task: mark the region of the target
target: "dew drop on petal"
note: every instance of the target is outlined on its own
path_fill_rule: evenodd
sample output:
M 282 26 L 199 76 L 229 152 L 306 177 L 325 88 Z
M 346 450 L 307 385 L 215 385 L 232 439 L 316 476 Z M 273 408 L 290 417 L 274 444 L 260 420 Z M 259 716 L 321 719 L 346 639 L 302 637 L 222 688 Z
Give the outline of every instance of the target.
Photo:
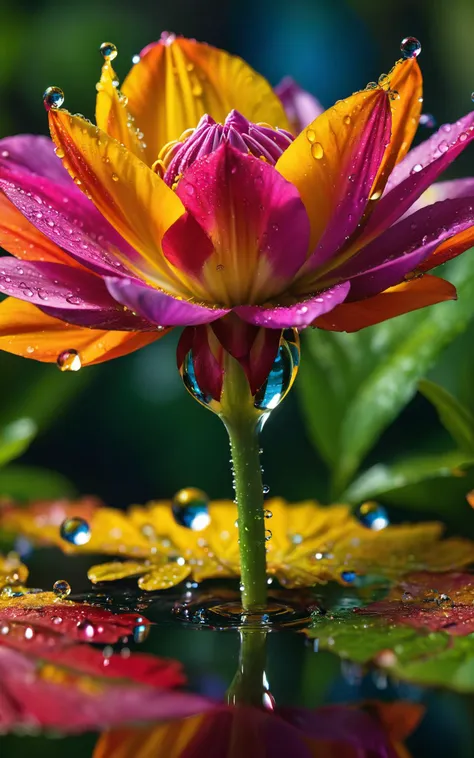
M 72 517 L 64 520 L 60 527 L 60 535 L 62 539 L 76 546 L 81 546 L 86 544 L 90 541 L 91 535 L 91 530 L 87 521 L 79 517 Z
M 71 592 L 71 588 L 69 584 L 66 580 L 57 580 L 53 586 L 53 591 L 58 597 L 63 598 L 68 596 Z
M 206 528 L 210 524 L 209 505 L 209 498 L 207 494 L 198 488 L 188 487 L 178 491 L 174 496 L 172 502 L 172 510 L 175 521 L 181 526 L 188 528 L 194 531 L 200 531 Z
M 88 619 L 84 619 L 77 623 L 77 629 L 81 637 L 87 640 L 93 638 L 95 634 L 95 628 L 93 624 Z
M 421 44 L 417 38 L 413 37 L 407 37 L 402 40 L 400 47 L 403 57 L 407 59 L 412 58 L 416 58 L 420 53 L 422 48 Z
M 61 107 L 64 102 L 64 93 L 59 87 L 55 86 L 49 86 L 45 91 L 43 95 L 43 102 L 46 110 L 56 109 Z
M 109 42 L 103 42 L 100 46 L 100 52 L 105 61 L 113 61 L 117 57 L 118 53 L 117 47 L 113 43 Z
M 357 517 L 361 524 L 374 531 L 379 531 L 385 529 L 389 524 L 389 519 L 387 511 L 385 507 L 375 502 L 367 502 L 360 506 L 357 512 Z
M 132 63 L 135 65 L 140 62 L 140 55 L 138 54 L 134 54 L 132 58 Z
M 310 143 L 314 143 L 316 139 L 316 134 L 314 130 L 310 128 L 309 127 L 306 131 L 306 135 L 307 139 Z
M 62 371 L 78 371 L 82 366 L 81 358 L 79 352 L 74 349 L 68 349 L 63 351 L 58 355 L 57 362 L 58 367 Z
M 323 147 L 320 142 L 316 142 L 312 144 L 311 149 L 311 153 L 313 157 L 317 160 L 318 160 L 322 159 L 324 155 L 324 151 Z

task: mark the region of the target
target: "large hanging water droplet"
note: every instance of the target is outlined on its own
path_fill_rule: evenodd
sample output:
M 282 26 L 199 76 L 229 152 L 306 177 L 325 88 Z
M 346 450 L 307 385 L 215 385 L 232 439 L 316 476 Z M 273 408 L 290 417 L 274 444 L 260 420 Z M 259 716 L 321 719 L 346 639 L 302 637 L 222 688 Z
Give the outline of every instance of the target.
M 46 110 L 48 111 L 53 108 L 54 109 L 60 108 L 64 102 L 64 93 L 60 88 L 55 86 L 51 86 L 46 89 L 43 95 L 43 102 Z
M 194 531 L 200 531 L 206 528 L 210 524 L 209 505 L 209 499 L 206 493 L 201 490 L 196 488 L 188 487 L 177 492 L 173 498 L 172 503 L 172 512 L 177 523 Z
M 71 592 L 71 588 L 69 584 L 66 580 L 57 580 L 53 586 L 53 591 L 58 597 L 63 598 L 67 597 Z
M 368 528 L 375 531 L 381 531 L 389 525 L 389 518 L 386 509 L 381 505 L 375 502 L 367 502 L 360 506 L 357 513 L 359 521 Z
M 103 57 L 105 61 L 113 61 L 117 57 L 118 53 L 117 47 L 113 43 L 109 42 L 103 42 L 100 46 L 100 52 Z
M 422 48 L 421 44 L 417 38 L 411 37 L 407 37 L 402 40 L 400 47 L 403 57 L 407 59 L 412 58 L 416 58 L 420 53 Z
M 82 363 L 80 355 L 78 351 L 74 349 L 68 349 L 61 352 L 58 356 L 57 360 L 57 364 L 61 371 L 72 371 L 74 372 L 80 370 L 82 366 Z
M 60 527 L 60 535 L 62 539 L 76 546 L 81 546 L 88 543 L 91 537 L 91 532 L 90 527 L 87 521 L 78 517 L 75 517 L 64 520 Z
M 290 389 L 295 379 L 298 369 L 300 351 L 299 346 L 299 338 L 296 330 L 292 330 L 293 342 L 291 342 L 284 337 L 282 338 L 274 364 L 266 381 L 255 395 L 254 402 L 255 407 L 263 411 L 270 411 L 277 407 L 284 398 Z M 286 335 L 288 330 L 284 330 Z
M 180 371 L 183 382 L 186 388 L 195 399 L 203 405 L 213 410 L 213 404 L 217 405 L 211 396 L 202 391 L 198 383 L 196 376 L 192 352 L 191 350 L 186 356 L 181 367 Z

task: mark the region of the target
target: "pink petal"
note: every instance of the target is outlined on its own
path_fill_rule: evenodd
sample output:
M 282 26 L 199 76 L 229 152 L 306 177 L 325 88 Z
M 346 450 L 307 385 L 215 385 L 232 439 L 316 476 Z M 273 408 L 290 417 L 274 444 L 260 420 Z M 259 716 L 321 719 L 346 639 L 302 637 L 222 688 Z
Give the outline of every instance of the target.
M 287 76 L 275 87 L 275 91 L 282 103 L 289 121 L 296 135 L 300 132 L 318 116 L 324 112 L 324 108 L 314 96 L 300 87 L 292 78 Z
M 273 167 L 252 156 L 244 155 L 225 142 L 213 153 L 195 162 L 180 180 L 177 192 L 183 203 L 212 241 L 216 253 L 206 263 L 206 287 L 215 302 L 225 302 L 223 293 L 227 293 L 231 302 L 243 302 L 262 301 L 281 291 L 294 276 L 305 260 L 309 241 L 309 220 L 297 189 L 282 177 Z M 183 247 L 175 252 L 174 264 L 187 271 L 196 269 L 194 246 L 183 238 Z
M 204 264 L 213 255 L 214 248 L 212 242 L 191 214 L 186 211 L 166 232 L 162 241 L 163 252 L 168 261 L 181 271 L 196 278 L 200 278 Z
M 465 178 L 438 182 L 431 185 L 408 210 L 404 215 L 404 218 L 423 208 L 436 202 L 470 196 L 474 198 L 474 178 Z
M 365 228 L 363 235 L 364 240 L 371 239 L 399 219 L 422 194 L 455 159 L 474 138 L 474 110 L 452 125 L 445 125 L 427 140 L 409 152 L 406 156 L 394 169 L 387 184 L 384 195 L 377 204 Z
M 150 328 L 150 324 L 124 310 L 111 296 L 101 278 L 84 270 L 54 263 L 31 261 L 20 261 L 11 257 L 3 257 L 0 261 L 0 292 L 31 303 L 40 307 L 44 312 L 73 324 L 91 327 L 124 330 L 131 329 Z
M 117 251 L 125 258 L 130 247 L 105 219 L 83 193 L 77 190 L 74 184 L 65 186 L 27 172 L 11 173 L 0 165 L 0 188 L 9 199 L 28 220 L 47 237 L 85 266 L 101 274 L 111 274 L 116 275 L 130 273 L 117 256 Z
M 27 172 L 41 176 L 61 185 L 74 189 L 73 181 L 63 166 L 61 160 L 55 155 L 53 142 L 50 138 L 40 135 L 23 134 L 4 138 L 0 140 L 0 165 L 16 171 Z M 76 195 L 81 195 L 80 191 L 76 189 Z
M 407 273 L 417 268 L 437 247 L 440 243 L 474 224 L 474 198 L 467 197 L 440 202 L 422 209 L 392 227 L 334 272 L 343 279 L 351 279 L 351 289 L 348 301 L 368 297 L 400 282 Z
M 242 306 L 235 309 L 236 313 L 243 319 L 255 325 L 272 329 L 281 329 L 295 327 L 301 328 L 310 325 L 314 319 L 330 311 L 345 300 L 351 286 L 349 282 L 344 282 L 303 301 L 291 306 L 262 307 L 258 306 Z
M 154 324 L 165 326 L 186 326 L 204 324 L 215 320 L 226 314 L 229 310 L 216 308 L 210 308 L 175 298 L 161 291 L 127 278 L 121 278 L 105 277 L 105 282 L 108 290 L 114 299 Z

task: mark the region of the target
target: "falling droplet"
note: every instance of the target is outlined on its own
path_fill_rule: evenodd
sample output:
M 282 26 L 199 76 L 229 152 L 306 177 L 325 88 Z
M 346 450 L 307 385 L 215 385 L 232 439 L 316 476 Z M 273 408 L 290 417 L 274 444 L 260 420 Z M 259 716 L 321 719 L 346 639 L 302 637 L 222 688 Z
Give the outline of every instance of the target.
M 389 524 L 389 518 L 386 509 L 381 505 L 375 502 L 368 502 L 361 505 L 357 513 L 358 518 L 361 523 L 368 528 L 374 531 L 379 531 L 385 529 Z
M 420 53 L 422 48 L 421 44 L 417 38 L 413 37 L 407 37 L 402 40 L 400 47 L 402 54 L 405 59 L 416 58 Z
M 64 93 L 60 88 L 55 86 L 51 86 L 46 89 L 43 95 L 43 102 L 46 110 L 57 109 L 63 105 L 64 101 Z
M 176 522 L 180 525 L 196 531 L 200 531 L 206 528 L 210 524 L 209 505 L 209 499 L 206 493 L 199 489 L 191 487 L 187 487 L 177 492 L 173 498 L 172 503 L 172 511 Z
M 356 573 L 352 571 L 342 571 L 340 575 L 343 582 L 344 582 L 349 584 L 354 582 L 356 578 Z
M 314 158 L 318 160 L 322 159 L 324 155 L 324 151 L 323 147 L 320 142 L 315 142 L 311 147 L 311 153 L 313 157 Z
M 90 527 L 87 521 L 79 517 L 72 517 L 64 520 L 60 527 L 60 535 L 62 539 L 76 546 L 81 546 L 88 543 L 91 537 L 91 532 Z
M 105 61 L 113 61 L 117 57 L 118 53 L 117 47 L 113 43 L 109 42 L 103 42 L 100 46 L 100 52 L 103 57 Z
M 74 372 L 80 370 L 82 364 L 80 355 L 78 351 L 74 349 L 67 349 L 60 353 L 57 359 L 57 364 L 61 371 L 72 371 Z
M 254 406 L 260 410 L 265 411 L 270 411 L 277 407 L 287 394 L 291 388 L 296 377 L 298 369 L 300 351 L 298 334 L 296 330 L 292 330 L 293 342 L 283 337 L 274 363 L 266 381 L 258 391 L 255 396 L 254 401 Z M 286 335 L 288 330 L 284 330 Z
M 63 598 L 67 597 L 71 592 L 71 588 L 69 584 L 66 580 L 57 580 L 53 586 L 53 591 L 58 597 Z

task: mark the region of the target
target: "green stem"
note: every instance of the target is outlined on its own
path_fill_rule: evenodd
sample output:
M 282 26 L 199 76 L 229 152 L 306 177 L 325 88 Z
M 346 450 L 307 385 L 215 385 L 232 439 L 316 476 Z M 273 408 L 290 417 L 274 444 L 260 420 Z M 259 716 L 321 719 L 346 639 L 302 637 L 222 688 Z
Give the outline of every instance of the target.
M 239 363 L 231 359 L 226 371 L 222 402 L 221 416 L 229 435 L 238 513 L 238 522 L 241 576 L 242 605 L 245 611 L 257 611 L 265 607 L 267 596 L 264 504 L 263 489 L 260 465 L 258 429 L 261 413 L 255 409 L 246 376 Z
M 227 702 L 234 705 L 243 704 L 261 707 L 264 700 L 264 696 L 268 691 L 268 686 L 265 675 L 266 653 L 266 631 L 255 629 L 241 629 L 240 636 L 239 667 L 227 692 Z

